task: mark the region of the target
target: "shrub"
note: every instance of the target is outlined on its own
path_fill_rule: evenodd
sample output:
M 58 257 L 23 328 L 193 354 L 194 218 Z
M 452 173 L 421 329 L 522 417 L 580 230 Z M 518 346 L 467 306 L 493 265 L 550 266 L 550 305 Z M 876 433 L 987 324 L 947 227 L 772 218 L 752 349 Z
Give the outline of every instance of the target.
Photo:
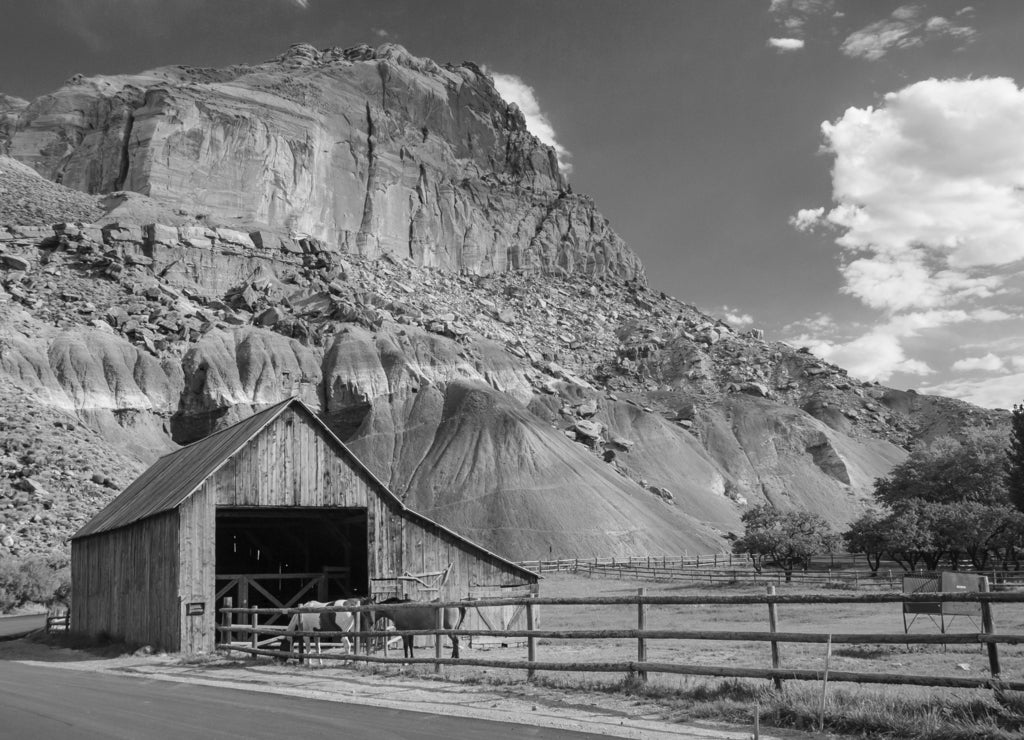
M 68 603 L 70 598 L 70 570 L 66 558 L 50 558 L 38 556 L 19 559 L 8 557 L 0 559 L 0 613 L 4 613 L 33 604 L 43 605 L 48 607 L 56 603 Z

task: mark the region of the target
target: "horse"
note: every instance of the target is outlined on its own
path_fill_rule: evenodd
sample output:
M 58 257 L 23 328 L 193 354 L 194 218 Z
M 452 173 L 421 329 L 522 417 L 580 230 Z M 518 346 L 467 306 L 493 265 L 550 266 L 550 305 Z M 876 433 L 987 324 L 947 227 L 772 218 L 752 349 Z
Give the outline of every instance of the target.
M 380 602 L 370 602 L 374 608 L 371 614 L 371 622 L 375 622 L 378 618 L 383 617 L 390 620 L 398 631 L 407 630 L 428 630 L 437 628 L 437 608 L 428 602 L 423 602 L 419 605 L 400 608 L 390 608 L 386 605 L 411 604 L 415 602 L 392 597 Z M 444 607 L 443 628 L 447 630 L 460 628 L 465 618 L 466 607 Z M 413 635 L 403 635 L 403 656 L 409 658 L 413 658 Z M 459 642 L 457 636 L 451 634 L 453 660 L 459 658 Z
M 356 628 L 356 613 L 340 610 L 336 611 L 313 613 L 307 612 L 293 614 L 287 628 L 290 633 L 301 632 L 312 633 L 319 664 L 323 665 L 321 654 L 321 639 L 320 632 L 351 632 Z M 361 601 L 357 599 L 349 599 L 326 602 L 310 601 L 299 605 L 299 608 L 341 608 L 361 605 Z M 287 639 L 289 653 L 293 652 L 296 635 L 290 635 Z M 346 652 L 351 652 L 351 642 L 347 636 L 342 636 L 341 641 L 345 646 Z M 300 644 L 300 655 L 305 644 L 304 638 Z

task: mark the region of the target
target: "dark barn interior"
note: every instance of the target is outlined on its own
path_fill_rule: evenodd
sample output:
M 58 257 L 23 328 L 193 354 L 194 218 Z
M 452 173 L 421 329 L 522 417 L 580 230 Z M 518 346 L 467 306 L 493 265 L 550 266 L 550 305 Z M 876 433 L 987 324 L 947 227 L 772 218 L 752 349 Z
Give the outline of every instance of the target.
M 216 555 L 217 607 L 224 606 L 224 598 L 232 598 L 232 605 L 253 607 L 292 606 L 311 600 L 325 601 L 369 595 L 367 513 L 365 508 L 218 508 L 216 518 Z

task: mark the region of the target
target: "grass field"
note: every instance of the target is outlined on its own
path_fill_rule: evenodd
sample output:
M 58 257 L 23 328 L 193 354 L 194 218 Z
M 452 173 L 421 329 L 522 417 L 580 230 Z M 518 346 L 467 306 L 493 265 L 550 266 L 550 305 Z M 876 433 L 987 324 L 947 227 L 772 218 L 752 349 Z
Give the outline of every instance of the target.
M 865 737 L 948 738 L 992 738 L 998 740 L 1024 737 L 1024 696 L 1008 693 L 998 702 L 990 689 L 952 689 L 831 683 L 829 687 L 824 726 L 827 732 Z M 663 716 L 681 721 L 703 719 L 747 723 L 758 704 L 763 724 L 812 730 L 816 725 L 822 684 L 804 681 L 787 681 L 782 692 L 775 691 L 768 680 L 718 679 L 653 673 L 646 684 L 622 674 L 537 672 L 537 683 L 629 694 L 659 707 Z M 863 672 L 988 677 L 988 658 L 983 646 L 904 645 L 834 645 L 830 669 Z M 903 633 L 901 604 L 778 605 L 779 631 L 835 633 Z M 762 605 L 648 606 L 647 629 L 768 630 L 768 606 Z M 648 661 L 657 662 L 766 668 L 772 666 L 769 643 L 648 640 Z M 650 594 L 679 595 L 722 594 L 764 594 L 764 586 L 703 586 L 597 579 L 556 573 L 542 581 L 541 595 L 570 597 L 634 595 L 641 586 Z M 540 611 L 539 630 L 636 628 L 636 606 L 602 606 L 545 606 Z M 539 640 L 537 661 L 604 662 L 636 660 L 635 640 L 552 640 Z M 825 665 L 825 644 L 781 643 L 780 647 L 782 667 L 820 669 Z M 444 669 L 450 679 L 501 684 L 525 681 L 525 671 L 462 666 Z M 1024 610 L 1015 605 L 992 606 L 997 632 L 1024 634 Z M 999 645 L 1003 679 L 1024 681 L 1024 647 Z M 525 647 L 466 649 L 462 656 L 504 660 L 525 660 Z M 980 618 L 955 617 L 946 632 L 980 632 Z M 911 628 L 912 632 L 939 633 L 939 626 L 922 615 Z M 777 593 L 823 593 L 822 589 L 782 585 Z M 405 670 L 428 672 L 431 668 L 418 665 Z

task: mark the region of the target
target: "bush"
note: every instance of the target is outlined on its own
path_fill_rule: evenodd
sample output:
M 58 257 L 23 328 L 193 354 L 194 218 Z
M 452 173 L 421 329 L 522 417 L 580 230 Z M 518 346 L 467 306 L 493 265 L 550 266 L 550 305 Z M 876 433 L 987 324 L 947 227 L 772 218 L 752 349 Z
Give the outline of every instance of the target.
M 0 613 L 4 613 L 30 605 L 36 604 L 48 607 L 56 603 L 68 603 L 70 598 L 70 569 L 66 558 L 50 558 L 38 556 L 20 559 L 4 557 L 0 562 Z

